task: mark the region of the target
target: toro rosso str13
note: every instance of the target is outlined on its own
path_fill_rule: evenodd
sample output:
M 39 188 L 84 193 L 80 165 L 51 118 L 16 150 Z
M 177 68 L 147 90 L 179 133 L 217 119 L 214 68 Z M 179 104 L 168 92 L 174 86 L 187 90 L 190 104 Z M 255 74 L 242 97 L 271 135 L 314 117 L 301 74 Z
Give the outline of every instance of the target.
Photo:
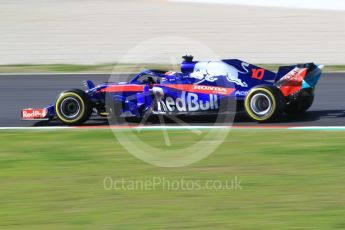
M 155 70 L 147 70 L 139 73 L 127 83 L 106 83 L 95 85 L 90 80 L 86 81 L 87 90 L 73 89 L 62 92 L 53 104 L 41 109 L 22 109 L 21 114 L 23 120 L 50 120 L 56 118 L 66 125 L 79 125 L 88 120 L 93 112 L 104 116 L 133 117 L 142 118 L 153 114 L 194 116 L 193 115 L 233 113 L 237 111 L 228 111 L 221 108 L 221 103 L 226 100 L 235 101 L 239 106 L 235 107 L 244 110 L 251 119 L 258 122 L 271 122 L 284 113 L 303 113 L 312 105 L 314 98 L 314 89 L 322 73 L 323 66 L 318 66 L 313 63 L 301 64 L 280 67 L 277 74 L 266 69 L 235 59 L 216 61 L 193 61 L 193 56 L 183 56 L 184 60 L 181 64 L 181 72 L 171 72 Z M 106 103 L 109 98 L 112 103 Z

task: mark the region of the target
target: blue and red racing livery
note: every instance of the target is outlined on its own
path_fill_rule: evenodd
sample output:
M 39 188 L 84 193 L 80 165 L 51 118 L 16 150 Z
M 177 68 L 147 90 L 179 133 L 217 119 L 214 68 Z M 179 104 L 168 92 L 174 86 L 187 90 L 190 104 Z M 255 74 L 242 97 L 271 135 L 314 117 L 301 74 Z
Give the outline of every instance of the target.
M 151 115 L 160 114 L 173 116 L 178 115 L 193 115 L 234 113 L 236 109 L 243 109 L 252 120 L 259 122 L 271 122 L 284 113 L 303 113 L 312 105 L 314 97 L 314 89 L 322 73 L 323 66 L 318 66 L 313 63 L 301 64 L 280 67 L 277 73 L 268 70 L 236 59 L 217 61 L 193 61 L 193 56 L 183 56 L 184 60 L 181 64 L 181 72 L 171 72 L 155 70 L 146 70 L 139 73 L 127 83 L 106 83 L 95 85 L 89 79 L 86 83 L 88 90 L 73 89 L 62 92 L 54 103 L 42 109 L 22 109 L 22 120 L 49 120 L 57 118 L 65 125 L 79 125 L 88 120 L 93 112 L 102 115 L 120 117 L 135 117 L 140 118 Z M 222 106 L 227 101 L 236 102 L 238 106 L 232 109 Z

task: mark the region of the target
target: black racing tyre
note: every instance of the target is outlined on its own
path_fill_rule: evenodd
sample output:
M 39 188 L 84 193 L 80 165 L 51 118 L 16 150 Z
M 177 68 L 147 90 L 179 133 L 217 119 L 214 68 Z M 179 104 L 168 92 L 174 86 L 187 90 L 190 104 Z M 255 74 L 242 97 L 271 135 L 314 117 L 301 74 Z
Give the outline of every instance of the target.
M 285 108 L 285 112 L 288 114 L 300 114 L 305 112 L 312 106 L 314 99 L 314 94 L 310 94 L 312 95 L 304 96 L 303 96 L 293 101 L 287 103 Z
M 275 120 L 282 115 L 285 105 L 285 99 L 280 90 L 274 86 L 266 85 L 260 85 L 251 89 L 247 95 L 245 99 L 244 104 L 245 110 L 248 116 L 254 121 L 260 122 L 262 123 L 267 122 L 271 122 Z
M 55 109 L 57 117 L 63 124 L 70 125 L 80 125 L 84 123 L 84 122 L 88 120 L 92 113 L 93 109 L 92 103 L 90 97 L 83 91 L 79 89 L 74 89 L 62 92 L 58 97 L 55 104 Z

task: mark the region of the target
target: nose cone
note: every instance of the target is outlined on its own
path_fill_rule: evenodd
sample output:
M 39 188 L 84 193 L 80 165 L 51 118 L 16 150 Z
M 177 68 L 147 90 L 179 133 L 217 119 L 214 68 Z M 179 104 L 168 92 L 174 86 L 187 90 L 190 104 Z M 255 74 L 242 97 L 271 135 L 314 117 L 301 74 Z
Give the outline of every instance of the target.
M 326 65 L 318 65 L 318 68 L 322 70 L 325 66 Z

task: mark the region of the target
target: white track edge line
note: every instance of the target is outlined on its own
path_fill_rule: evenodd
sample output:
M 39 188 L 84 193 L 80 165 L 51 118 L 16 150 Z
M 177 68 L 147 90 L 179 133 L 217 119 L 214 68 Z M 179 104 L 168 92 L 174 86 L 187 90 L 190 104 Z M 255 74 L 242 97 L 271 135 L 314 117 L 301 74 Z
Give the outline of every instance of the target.
M 57 127 L 52 126 L 48 126 L 46 127 L 0 127 L 0 130 L 51 130 L 66 129 L 70 129 L 73 127 L 63 127 L 55 126 Z
M 294 130 L 345 130 L 345 126 L 305 126 L 303 127 L 291 127 L 287 129 Z
M 91 127 L 83 126 L 79 127 L 63 126 L 47 126 L 45 127 L 0 127 L 0 130 L 54 130 L 75 129 L 80 130 L 103 129 L 119 129 L 125 130 L 125 129 L 148 130 L 176 130 L 199 129 L 209 129 L 207 130 L 216 129 L 242 129 L 265 130 L 296 130 L 325 131 L 329 130 L 330 131 L 345 131 L 345 126 L 317 126 L 285 127 L 287 128 L 281 127 L 271 127 L 267 126 L 263 127 L 254 126 L 252 127 L 248 126 L 244 127 L 228 126 L 147 126 L 137 127 L 139 126 L 130 127 L 118 126 L 120 127 L 109 126 Z

